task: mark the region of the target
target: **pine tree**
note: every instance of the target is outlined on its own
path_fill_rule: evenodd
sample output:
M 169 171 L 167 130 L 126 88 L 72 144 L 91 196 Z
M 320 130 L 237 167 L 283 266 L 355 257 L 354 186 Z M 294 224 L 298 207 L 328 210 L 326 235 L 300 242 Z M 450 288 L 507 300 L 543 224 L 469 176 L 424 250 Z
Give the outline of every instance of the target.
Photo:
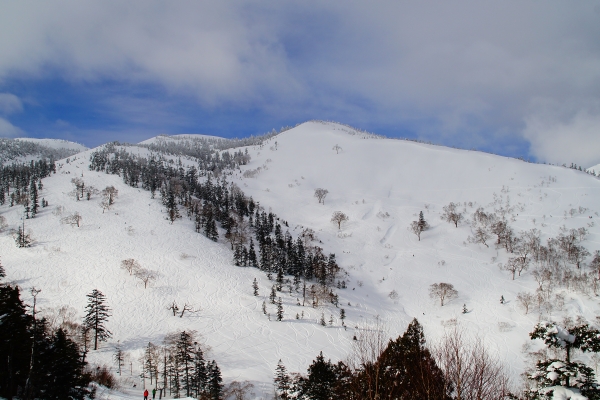
M 258 288 L 259 289 L 258 283 L 256 278 L 254 278 L 252 288 L 253 286 L 253 295 L 255 296 L 259 296 Z
M 22 248 L 26 248 L 31 246 L 32 240 L 30 235 L 25 233 L 24 227 L 24 223 L 23 222 L 23 227 L 19 226 L 17 232 L 15 236 L 15 240 L 17 247 Z
M 190 397 L 193 389 L 193 368 L 194 364 L 193 356 L 195 351 L 192 334 L 183 330 L 179 334 L 175 343 L 175 357 L 181 379 L 180 387 L 185 390 L 187 397 Z
M 282 301 L 281 297 L 279 297 L 277 303 L 277 321 L 282 321 L 283 319 L 283 308 Z
M 321 352 L 308 368 L 308 376 L 302 386 L 302 393 L 309 399 L 331 399 L 335 398 L 334 388 L 338 377 L 336 375 L 334 366 L 330 360 L 325 361 L 322 352 Z
M 346 326 L 344 322 L 344 321 L 346 317 L 346 313 L 344 309 L 341 309 L 340 312 L 340 317 L 339 317 L 342 322 L 341 323 L 341 324 L 346 330 Z
M 465 314 L 468 312 L 466 305 L 467 304 L 463 304 L 463 306 L 462 313 Z
M 418 223 L 418 225 L 421 231 L 423 231 L 427 230 L 428 226 L 428 224 L 424 218 L 424 215 L 422 211 L 420 211 Z
M 121 347 L 117 346 L 113 355 L 114 360 L 117 365 L 118 374 L 121 375 L 121 370 L 124 365 L 124 353 Z
M 181 218 L 180 214 L 178 209 L 174 191 L 170 186 L 166 195 L 165 204 L 166 208 L 167 206 L 167 211 L 168 219 L 172 224 L 176 219 Z
M 254 246 L 253 240 L 251 238 L 248 253 L 248 266 L 255 267 L 259 266 L 258 265 L 257 258 Z
M 291 387 L 291 380 L 284 365 L 280 359 L 277 365 L 274 380 L 274 382 L 276 393 L 279 399 L 284 400 L 291 399 L 289 394 Z
M 0 263 L 0 280 L 6 277 L 6 272 L 3 265 L 1 264 L 1 260 Z
M 262 308 L 263 314 L 265 314 L 266 316 L 267 312 L 266 303 L 264 300 L 262 304 Z
M 223 391 L 222 378 L 220 370 L 215 360 L 213 360 L 209 367 L 209 391 L 211 400 L 220 400 Z
M 31 216 L 33 219 L 38 212 L 39 207 L 38 190 L 34 180 L 31 181 L 30 190 Z
M 324 317 L 324 313 L 322 313 L 319 323 L 321 324 L 319 325 L 326 326 L 326 322 Z
M 87 328 L 94 331 L 94 350 L 97 350 L 99 341 L 105 341 L 112 336 L 111 332 L 105 327 L 105 324 L 111 315 L 110 310 L 106 304 L 106 297 L 101 292 L 95 289 L 91 293 L 87 295 L 88 301 L 86 308 L 86 316 L 85 314 L 83 325 Z
M 272 288 L 271 293 L 269 297 L 270 301 L 271 304 L 275 304 L 276 296 L 277 298 L 276 293 L 275 286 L 272 286 Z

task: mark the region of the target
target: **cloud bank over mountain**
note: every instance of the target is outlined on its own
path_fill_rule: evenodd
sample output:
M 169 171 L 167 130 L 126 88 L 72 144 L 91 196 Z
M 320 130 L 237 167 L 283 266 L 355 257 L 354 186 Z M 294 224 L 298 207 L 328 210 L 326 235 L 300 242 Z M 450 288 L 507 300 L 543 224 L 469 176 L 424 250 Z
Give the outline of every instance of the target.
M 587 166 L 600 162 L 600 140 L 590 140 L 600 127 L 600 66 L 599 29 L 600 5 L 592 3 L 486 3 L 463 1 L 449 3 L 343 2 L 336 3 L 222 2 L 77 2 L 31 3 L 7 3 L 0 18 L 0 90 L 20 101 L 33 93 L 39 104 L 29 106 L 33 110 L 45 109 L 51 91 L 27 90 L 42 82 L 57 80 L 84 98 L 71 103 L 90 103 L 87 110 L 100 110 L 96 125 L 64 117 L 55 110 L 42 112 L 50 123 L 60 119 L 80 127 L 74 135 L 107 130 L 136 131 L 152 128 L 170 131 L 203 131 L 219 123 L 214 118 L 238 120 L 240 125 L 260 118 L 273 124 L 317 118 L 337 120 L 389 135 L 408 136 L 458 146 L 481 149 L 512 155 L 529 155 L 546 162 L 578 162 Z M 0 98 L 0 134 L 9 135 L 18 130 L 34 131 L 34 127 L 23 121 L 28 111 L 6 115 L 7 98 Z M 249 134 L 237 125 L 228 125 L 234 132 Z M 147 122 L 147 116 L 160 116 L 160 121 Z

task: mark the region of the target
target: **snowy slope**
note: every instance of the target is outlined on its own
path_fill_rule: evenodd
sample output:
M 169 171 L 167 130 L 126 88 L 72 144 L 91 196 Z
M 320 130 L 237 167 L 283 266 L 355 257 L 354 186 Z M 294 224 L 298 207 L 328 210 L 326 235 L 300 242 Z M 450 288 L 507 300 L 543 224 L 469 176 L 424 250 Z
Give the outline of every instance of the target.
M 600 164 L 593 166 L 587 169 L 587 171 L 592 172 L 593 172 L 597 175 L 598 174 L 600 174 Z
M 588 227 L 590 235 L 584 244 L 592 252 L 600 248 L 600 231 L 587 225 L 597 218 L 600 181 L 584 173 L 559 167 L 531 164 L 518 160 L 482 153 L 388 139 L 361 139 L 347 134 L 343 126 L 312 122 L 279 135 L 262 148 L 251 151 L 253 160 L 247 169 L 267 166 L 253 179 L 240 179 L 241 186 L 265 206 L 271 206 L 293 226 L 302 225 L 316 229 L 328 248 L 336 254 L 353 278 L 352 291 L 343 293 L 353 305 L 353 319 L 359 321 L 378 314 L 384 318 L 392 337 L 402 333 L 411 319 L 417 317 L 432 340 L 442 335 L 448 321 L 455 318 L 472 332 L 483 337 L 512 369 L 515 377 L 522 371 L 524 359 L 520 349 L 538 318 L 536 312 L 525 316 L 514 300 L 519 291 L 534 291 L 537 285 L 529 273 L 511 282 L 509 272 L 499 270 L 496 263 L 506 261 L 505 251 L 464 242 L 472 232 L 468 225 L 462 224 L 457 228 L 439 219 L 442 207 L 450 202 L 473 202 L 473 207 L 465 206 L 469 215 L 479 206 L 492 210 L 495 197 L 518 207 L 511 225 L 515 231 L 537 228 L 543 232 L 542 241 L 558 234 L 561 226 L 569 228 Z M 569 315 L 574 318 L 580 315 L 594 322 L 598 308 L 597 301 L 569 291 L 564 309 L 552 312 L 556 316 Z M 442 308 L 428 297 L 428 286 L 439 281 L 453 283 L 460 297 Z M 406 229 L 422 210 L 432 229 L 423 233 L 421 241 Z M 339 209 L 351 218 L 340 232 L 330 220 L 332 213 Z M 313 194 L 317 187 L 329 190 L 324 206 L 318 203 Z M 565 219 L 564 212 L 581 206 L 590 210 Z M 387 296 L 395 289 L 400 297 L 395 301 Z M 502 295 L 509 301 L 502 306 L 499 301 Z M 461 314 L 464 303 L 470 313 Z M 334 149 L 335 144 L 343 148 L 338 154 Z M 548 182 L 551 175 L 557 182 Z
M 35 143 L 39 145 L 54 149 L 65 149 L 72 150 L 77 152 L 81 152 L 87 150 L 87 147 L 78 143 L 60 139 L 30 138 L 18 138 L 15 140 L 30 142 Z
M 559 167 L 532 164 L 492 155 L 369 136 L 337 124 L 310 122 L 280 134 L 261 147 L 248 147 L 253 160 L 233 177 L 236 183 L 250 196 L 288 222 L 293 235 L 306 226 L 316 230 L 326 252 L 335 252 L 340 265 L 350 274 L 350 287 L 338 291 L 341 305 L 346 309 L 348 330 L 341 328 L 336 307 L 313 308 L 296 306 L 296 296 L 284 295 L 285 321 L 269 321 L 260 310 L 271 284 L 259 270 L 234 267 L 228 243 L 215 243 L 194 232 L 193 223 L 185 218 L 172 224 L 167 221 L 159 199 L 151 199 L 148 192 L 124 185 L 119 177 L 87 170 L 90 150 L 81 153 L 68 163 L 61 161 L 57 174 L 45 179 L 40 195 L 51 203 L 34 219 L 25 221 L 37 242 L 31 249 L 18 249 L 7 231 L 0 238 L 0 253 L 9 278 L 26 289 L 33 286 L 43 289 L 38 299 L 45 310 L 69 304 L 82 317 L 87 295 L 95 288 L 104 292 L 114 313 L 108 325 L 114 337 L 91 355 L 91 361 L 110 365 L 114 346 L 120 343 L 129 354 L 134 373 L 128 382 L 132 384 L 139 373 L 138 358 L 147 342 L 160 343 L 167 332 L 195 329 L 212 349 L 208 357 L 218 360 L 226 382 L 251 380 L 259 397 L 272 393 L 272 375 L 279 358 L 289 370 L 303 372 L 320 351 L 333 360 L 345 359 L 350 350 L 355 327 L 370 323 L 379 314 L 391 338 L 401 334 L 414 316 L 420 320 L 430 341 L 438 339 L 454 319 L 487 342 L 510 368 L 515 380 L 523 370 L 525 359 L 521 349 L 539 316 L 535 311 L 525 316 L 514 300 L 519 291 L 534 291 L 536 284 L 529 272 L 511 282 L 509 272 L 498 270 L 497 263 L 507 260 L 504 251 L 464 242 L 472 230 L 465 222 L 457 228 L 439 219 L 442 207 L 450 202 L 473 202 L 465 206 L 469 216 L 479 205 L 489 210 L 507 203 L 516 207 L 511 225 L 515 231 L 536 228 L 543 232 L 543 239 L 559 234 L 559 227 L 579 228 L 597 220 L 600 181 L 584 173 Z M 77 201 L 70 195 L 72 177 L 82 177 L 86 183 L 100 189 L 113 184 L 120 192 L 114 208 L 104 214 L 97 199 Z M 552 310 L 552 317 L 579 316 L 594 322 L 598 307 L 597 299 L 566 291 L 564 308 Z M 148 289 L 120 268 L 120 261 L 129 258 L 137 259 L 143 267 L 159 271 L 161 277 Z M 428 297 L 428 285 L 439 282 L 453 283 L 460 296 L 443 307 Z M 431 227 L 419 240 L 406 229 L 422 209 Z M 180 318 L 171 316 L 166 307 L 173 302 L 192 304 L 201 311 Z M 23 207 L 0 206 L 12 229 L 19 225 Z M 61 224 L 60 218 L 76 211 L 84 217 L 80 229 Z M 600 233 L 594 224 L 584 245 L 591 251 L 600 249 Z M 351 219 L 339 230 L 330 221 L 333 211 L 344 211 Z M 318 325 L 321 313 L 335 316 L 332 328 Z M 313 195 L 318 186 L 329 191 L 323 206 Z M 258 278 L 261 297 L 252 296 L 251 281 Z M 566 218 L 564 212 L 581 207 L 590 209 Z M 261 168 L 254 178 L 243 178 L 242 172 Z M 136 155 L 149 153 L 145 148 L 129 147 Z M 61 217 L 54 209 L 57 205 L 65 207 Z M 387 296 L 394 290 L 399 294 L 395 300 Z M 305 319 L 295 320 L 295 314 L 303 312 Z M 471 312 L 461 314 L 463 303 Z M 499 304 L 501 294 L 508 304 Z
M 64 140 L 56 139 L 17 138 L 13 139 L 2 138 L 0 141 L 0 164 L 11 162 L 21 163 L 22 162 L 28 162 L 42 158 L 47 158 L 60 159 L 78 153 L 87 149 L 86 147 L 80 144 Z

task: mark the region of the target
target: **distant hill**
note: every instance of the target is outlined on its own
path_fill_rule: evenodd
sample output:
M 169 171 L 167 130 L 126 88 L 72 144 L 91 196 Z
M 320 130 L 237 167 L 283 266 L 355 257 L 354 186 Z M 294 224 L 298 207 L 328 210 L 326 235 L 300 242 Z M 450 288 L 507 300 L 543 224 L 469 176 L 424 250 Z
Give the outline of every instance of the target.
M 42 158 L 58 160 L 78 153 L 87 150 L 87 147 L 77 143 L 58 139 L 46 139 L 24 138 L 11 139 L 7 138 L 0 138 L 0 164 L 15 162 L 26 162 Z

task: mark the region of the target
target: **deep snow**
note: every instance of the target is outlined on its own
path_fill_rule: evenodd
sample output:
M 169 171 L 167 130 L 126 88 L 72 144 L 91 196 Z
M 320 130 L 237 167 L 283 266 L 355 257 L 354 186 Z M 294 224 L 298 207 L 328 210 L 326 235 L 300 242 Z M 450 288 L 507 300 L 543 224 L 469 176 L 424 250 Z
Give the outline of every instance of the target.
M 8 278 L 22 286 L 24 300 L 28 300 L 27 289 L 33 286 L 42 289 L 37 301 L 46 310 L 64 305 L 72 306 L 82 318 L 87 294 L 96 288 L 105 294 L 114 313 L 107 324 L 114 337 L 90 356 L 90 361 L 112 365 L 113 347 L 120 343 L 129 354 L 134 376 L 127 372 L 123 384 L 126 394 L 107 392 L 102 395 L 109 399 L 139 395 L 139 357 L 148 341 L 159 344 L 167 332 L 195 329 L 211 349 L 209 357 L 218 360 L 225 382 L 250 380 L 259 399 L 272 394 L 272 376 L 279 358 L 290 371 L 303 372 L 320 351 L 335 361 L 348 357 L 355 327 L 369 325 L 378 315 L 392 339 L 400 335 L 414 316 L 420 321 L 430 342 L 437 340 L 455 320 L 473 335 L 479 335 L 507 366 L 516 382 L 526 363 L 522 348 L 539 317 L 537 311 L 524 315 L 514 298 L 521 291 L 533 292 L 537 286 L 529 271 L 512 281 L 509 272 L 499 270 L 497 263 L 506 261 L 506 253 L 491 246 L 465 243 L 472 229 L 464 222 L 457 227 L 439 219 L 443 206 L 451 202 L 466 202 L 467 218 L 481 205 L 489 212 L 501 204 L 515 206 L 511 226 L 516 232 L 533 228 L 543 231 L 542 241 L 558 234 L 561 226 L 569 228 L 587 227 L 590 233 L 584 244 L 590 252 L 600 249 L 600 233 L 596 224 L 600 181 L 586 173 L 555 166 L 539 165 L 494 155 L 398 140 L 375 138 L 336 124 L 309 122 L 270 139 L 265 145 L 247 147 L 253 160 L 232 178 L 245 192 L 287 222 L 294 237 L 306 226 L 316 231 L 326 252 L 333 252 L 351 279 L 348 289 L 338 291 L 341 306 L 347 311 L 347 332 L 340 325 L 339 310 L 332 306 L 317 309 L 295 306 L 298 295 L 283 294 L 285 321 L 268 320 L 261 311 L 262 301 L 268 298 L 270 282 L 260 270 L 234 267 L 228 242 L 215 243 L 194 232 L 193 222 L 184 218 L 170 225 L 158 198 L 151 200 L 149 192 L 124 185 L 120 177 L 87 170 L 91 149 L 60 163 L 57 174 L 45 179 L 41 194 L 51 205 L 25 224 L 37 241 L 31 249 L 18 249 L 7 229 L 0 239 L 0 250 Z M 70 194 L 74 176 L 99 189 L 113 184 L 120 192 L 113 209 L 103 213 L 98 197 L 77 202 Z M 594 322 L 598 311 L 598 299 L 566 290 L 564 308 L 552 310 L 552 317 L 580 316 Z M 129 258 L 137 259 L 144 268 L 160 271 L 160 278 L 149 288 L 120 268 L 120 261 Z M 429 284 L 449 281 L 458 291 L 460 296 L 442 307 L 428 296 Z M 173 301 L 192 304 L 201 311 L 180 318 L 172 316 L 166 307 Z M 432 227 L 421 235 L 421 241 L 407 229 L 421 210 Z M 23 208 L 0 206 L 12 229 L 19 225 Z M 78 210 L 83 217 L 81 228 L 60 224 L 60 218 Z M 350 220 L 339 229 L 329 220 L 334 210 L 346 213 Z M 319 187 L 329 190 L 324 204 L 318 204 L 313 191 Z M 334 315 L 334 326 L 321 327 L 317 322 L 323 312 L 327 320 Z M 260 297 L 252 296 L 252 278 L 259 280 Z M 243 171 L 261 168 L 255 178 L 242 178 Z M 565 212 L 581 207 L 588 211 L 565 217 Z M 128 150 L 144 155 L 147 150 L 133 147 Z M 60 217 L 55 210 L 58 205 L 65 207 Z M 304 311 L 304 319 L 296 320 L 295 315 Z M 388 295 L 394 290 L 399 294 L 395 300 Z M 464 303 L 470 312 L 461 314 Z M 269 305 L 272 317 L 276 307 Z M 500 305 L 501 295 L 508 301 Z

